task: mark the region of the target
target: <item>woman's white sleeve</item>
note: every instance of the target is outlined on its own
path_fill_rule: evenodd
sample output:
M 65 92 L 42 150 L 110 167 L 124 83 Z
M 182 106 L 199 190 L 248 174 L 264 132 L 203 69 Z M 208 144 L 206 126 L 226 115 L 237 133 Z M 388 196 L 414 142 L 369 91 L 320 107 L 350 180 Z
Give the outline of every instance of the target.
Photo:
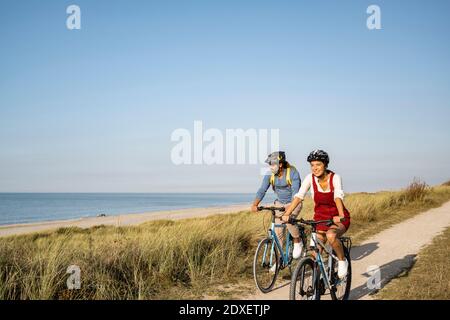
M 340 176 L 336 174 L 335 174 L 333 180 L 334 194 L 334 198 L 340 198 L 342 201 L 344 198 L 344 193 L 342 185 L 342 180 Z
M 308 175 L 305 179 L 301 185 L 299 190 L 298 193 L 293 196 L 296 197 L 302 200 L 304 200 L 305 197 L 311 186 L 311 175 Z

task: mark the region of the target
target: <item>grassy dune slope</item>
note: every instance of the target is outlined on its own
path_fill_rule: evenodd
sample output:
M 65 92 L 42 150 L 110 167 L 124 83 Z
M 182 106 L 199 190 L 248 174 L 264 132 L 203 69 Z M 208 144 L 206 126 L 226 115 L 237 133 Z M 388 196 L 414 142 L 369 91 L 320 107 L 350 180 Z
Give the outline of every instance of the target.
M 236 282 L 248 283 L 252 276 L 252 260 L 257 241 L 264 236 L 270 221 L 270 214 L 242 212 L 236 214 L 175 221 L 154 221 L 131 227 L 96 227 L 89 229 L 65 228 L 50 232 L 0 238 L 0 299 L 172 299 L 197 298 L 206 295 L 216 296 L 219 285 Z M 345 202 L 352 215 L 352 225 L 348 233 L 356 243 L 388 226 L 429 208 L 438 206 L 450 199 L 450 186 L 429 187 L 419 182 L 414 182 L 407 189 L 395 192 L 361 193 L 348 195 Z M 69 265 L 78 265 L 81 270 L 81 290 L 68 290 L 66 283 L 68 275 L 66 271 Z M 312 200 L 305 203 L 301 216 L 312 217 Z

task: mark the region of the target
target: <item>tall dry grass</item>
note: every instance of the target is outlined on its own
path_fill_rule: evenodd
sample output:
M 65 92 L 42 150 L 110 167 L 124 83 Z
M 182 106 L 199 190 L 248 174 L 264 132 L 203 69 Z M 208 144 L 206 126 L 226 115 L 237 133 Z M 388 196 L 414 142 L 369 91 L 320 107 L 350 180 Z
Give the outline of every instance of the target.
M 126 299 L 179 298 L 173 295 L 177 290 L 170 292 L 170 296 L 164 293 L 167 288 L 188 288 L 219 279 L 225 279 L 231 275 L 245 272 L 248 267 L 247 254 L 251 245 L 251 240 L 257 230 L 253 226 L 246 223 L 246 215 L 233 215 L 175 222 L 171 221 L 150 222 L 136 227 L 101 227 L 85 230 L 77 228 L 67 228 L 48 233 L 2 239 L 0 243 L 0 257 L 1 273 L 0 294 L 2 299 Z M 69 265 L 78 265 L 81 270 L 81 290 L 67 290 L 66 281 L 67 277 L 66 270 Z
M 161 220 L 130 227 L 110 227 L 102 226 L 88 229 L 65 228 L 50 232 L 0 238 L 0 299 L 179 299 L 200 297 L 218 285 L 232 281 L 252 279 L 252 260 L 257 241 L 265 235 L 270 219 L 269 214 L 242 212 L 241 213 L 175 221 Z M 437 206 L 450 199 L 450 186 L 429 187 L 416 179 L 407 189 L 396 192 L 361 193 L 349 195 L 344 202 L 352 214 L 352 224 L 349 231 L 356 241 L 376 232 L 389 225 L 430 207 Z M 69 276 L 66 271 L 69 265 L 78 265 L 81 270 L 81 290 L 68 290 L 65 282 Z M 305 202 L 302 216 L 311 218 L 313 205 L 310 199 Z

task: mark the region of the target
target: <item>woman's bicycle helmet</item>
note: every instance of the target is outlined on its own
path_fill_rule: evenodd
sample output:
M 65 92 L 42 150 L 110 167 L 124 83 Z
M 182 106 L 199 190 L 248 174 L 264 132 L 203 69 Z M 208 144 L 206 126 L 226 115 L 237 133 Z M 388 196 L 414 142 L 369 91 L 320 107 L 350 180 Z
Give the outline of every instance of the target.
M 325 151 L 317 149 L 317 150 L 312 151 L 309 155 L 307 159 L 308 162 L 316 161 L 320 161 L 327 165 L 329 164 L 329 157 L 327 153 Z

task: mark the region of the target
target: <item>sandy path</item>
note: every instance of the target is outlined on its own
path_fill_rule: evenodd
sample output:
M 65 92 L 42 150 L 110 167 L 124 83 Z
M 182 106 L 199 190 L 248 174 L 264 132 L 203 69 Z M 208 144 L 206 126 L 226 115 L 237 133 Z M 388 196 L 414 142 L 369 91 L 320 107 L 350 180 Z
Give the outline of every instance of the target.
M 370 290 L 367 286 L 367 281 L 369 277 L 367 273 L 369 266 L 375 265 L 380 267 L 381 288 L 391 279 L 403 271 L 411 266 L 416 255 L 422 247 L 430 243 L 435 236 L 442 232 L 445 228 L 450 226 L 450 201 L 441 206 L 441 207 L 429 210 L 393 226 L 377 234 L 358 246 L 354 246 L 351 251 L 353 272 L 352 287 L 350 299 L 371 299 L 371 295 L 377 292 L 375 289 Z M 243 299 L 277 300 L 289 299 L 289 280 L 277 280 L 276 289 L 267 294 L 256 292 L 253 294 Z M 330 299 L 330 295 L 324 295 L 322 299 Z
M 152 212 L 136 214 L 126 214 L 114 216 L 96 217 L 83 218 L 72 220 L 66 220 L 46 222 L 36 223 L 10 225 L 0 226 L 0 237 L 4 236 L 21 234 L 56 229 L 62 227 L 72 227 L 72 226 L 84 228 L 101 225 L 113 225 L 117 226 L 134 225 L 149 221 L 167 219 L 175 220 L 198 217 L 204 217 L 217 214 L 226 214 L 233 213 L 245 210 L 249 210 L 250 204 L 241 205 L 235 205 L 218 207 L 183 209 L 177 210 Z

